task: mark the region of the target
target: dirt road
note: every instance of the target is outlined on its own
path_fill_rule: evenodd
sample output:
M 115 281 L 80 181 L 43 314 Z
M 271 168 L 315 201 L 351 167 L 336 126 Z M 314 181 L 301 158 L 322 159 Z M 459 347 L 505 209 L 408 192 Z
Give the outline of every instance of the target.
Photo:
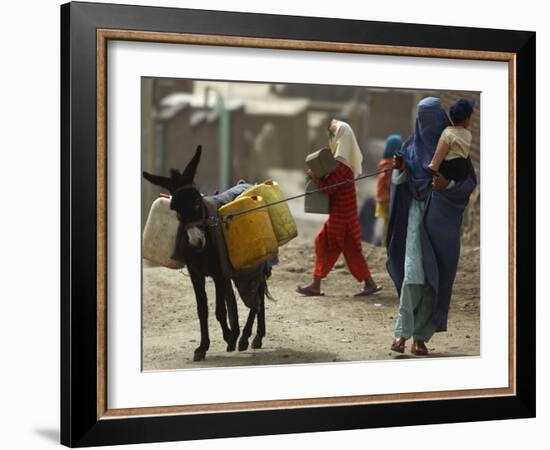
M 353 294 L 361 287 L 350 274 L 341 259 L 324 284 L 325 297 L 305 298 L 295 293 L 296 284 L 309 281 L 313 263 L 314 254 L 311 237 L 298 237 L 280 250 L 280 264 L 274 268 L 269 288 L 276 301 L 266 300 L 266 334 L 262 349 L 228 353 L 214 314 L 214 287 L 211 279 L 207 283 L 210 313 L 209 318 L 211 346 L 205 361 L 193 362 L 193 351 L 198 345 L 200 337 L 194 294 L 187 272 L 151 266 L 144 262 L 143 281 L 143 370 L 161 370 L 200 367 L 216 367 L 389 359 L 408 357 L 416 357 L 407 352 L 401 356 L 389 350 L 398 306 L 396 291 L 385 269 L 385 250 L 368 245 L 364 247 L 374 279 L 385 287 L 382 291 L 370 297 L 354 298 Z M 479 355 L 479 247 L 463 247 L 450 310 L 448 332 L 436 334 L 428 345 L 432 357 Z M 239 312 L 241 328 L 249 311 L 239 299 Z

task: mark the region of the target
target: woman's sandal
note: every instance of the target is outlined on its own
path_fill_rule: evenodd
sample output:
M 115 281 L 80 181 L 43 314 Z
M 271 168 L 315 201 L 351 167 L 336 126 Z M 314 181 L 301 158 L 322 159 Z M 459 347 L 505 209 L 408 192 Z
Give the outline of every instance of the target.
M 305 296 L 325 296 L 324 292 L 312 290 L 310 287 L 306 287 L 298 286 L 297 285 L 296 292 Z
M 411 353 L 412 353 L 418 356 L 424 356 L 428 355 L 428 350 L 424 342 L 425 341 L 413 341 L 413 343 L 411 346 Z
M 405 339 L 401 337 L 394 339 L 391 346 L 391 350 L 400 353 L 404 353 L 405 349 Z

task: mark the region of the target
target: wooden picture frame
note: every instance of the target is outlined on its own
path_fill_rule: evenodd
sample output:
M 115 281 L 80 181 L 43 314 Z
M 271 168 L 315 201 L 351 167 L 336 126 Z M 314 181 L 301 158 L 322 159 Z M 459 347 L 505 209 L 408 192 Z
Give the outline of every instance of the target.
M 338 430 L 361 428 L 534 417 L 535 413 L 535 68 L 535 33 L 530 32 L 360 21 L 86 3 L 69 3 L 61 7 L 61 143 L 61 225 L 61 443 L 70 446 L 83 446 Z M 275 400 L 190 406 L 182 405 L 121 410 L 111 409 L 107 406 L 106 319 L 107 228 L 106 223 L 107 45 L 109 40 L 196 44 L 204 45 L 372 54 L 505 61 L 509 68 L 509 256 L 509 384 L 506 388 L 347 397 Z

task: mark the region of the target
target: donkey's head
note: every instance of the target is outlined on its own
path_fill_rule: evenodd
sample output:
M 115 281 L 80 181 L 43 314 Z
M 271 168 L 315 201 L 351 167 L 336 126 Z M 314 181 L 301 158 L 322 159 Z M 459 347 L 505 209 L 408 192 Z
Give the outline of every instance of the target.
M 181 174 L 177 169 L 170 169 L 170 177 L 155 175 L 143 172 L 144 178 L 154 184 L 166 188 L 171 195 L 170 208 L 176 212 L 178 219 L 186 229 L 189 244 L 194 248 L 198 249 L 203 248 L 206 242 L 204 231 L 199 227 L 205 216 L 205 212 L 201 194 L 198 188 L 194 183 L 194 179 L 201 155 L 202 149 L 200 145 L 196 149 L 194 156 Z

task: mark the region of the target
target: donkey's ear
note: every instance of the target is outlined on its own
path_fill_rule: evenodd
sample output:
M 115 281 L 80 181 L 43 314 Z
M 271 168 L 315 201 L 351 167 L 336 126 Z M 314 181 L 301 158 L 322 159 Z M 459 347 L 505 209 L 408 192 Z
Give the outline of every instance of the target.
M 154 175 L 144 171 L 143 174 L 144 178 L 153 184 L 162 187 L 166 189 L 171 193 L 173 193 L 174 184 L 171 178 L 166 177 L 157 175 Z
M 198 145 L 196 149 L 195 154 L 184 170 L 181 178 L 187 183 L 192 183 L 194 179 L 201 156 L 202 150 L 202 146 Z
M 168 171 L 170 171 L 170 176 L 173 180 L 177 180 L 177 179 L 181 178 L 182 174 L 177 170 L 172 168 Z

